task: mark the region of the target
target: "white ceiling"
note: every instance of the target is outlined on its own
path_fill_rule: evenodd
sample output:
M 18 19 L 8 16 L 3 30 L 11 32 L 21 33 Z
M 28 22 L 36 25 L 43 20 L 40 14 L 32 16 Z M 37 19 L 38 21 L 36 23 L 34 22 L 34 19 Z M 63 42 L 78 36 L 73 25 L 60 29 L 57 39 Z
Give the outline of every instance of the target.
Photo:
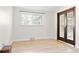
M 61 8 L 62 7 L 64 6 L 19 6 L 20 8 L 24 8 L 32 10 L 36 10 L 45 11 L 52 12 L 57 10 Z

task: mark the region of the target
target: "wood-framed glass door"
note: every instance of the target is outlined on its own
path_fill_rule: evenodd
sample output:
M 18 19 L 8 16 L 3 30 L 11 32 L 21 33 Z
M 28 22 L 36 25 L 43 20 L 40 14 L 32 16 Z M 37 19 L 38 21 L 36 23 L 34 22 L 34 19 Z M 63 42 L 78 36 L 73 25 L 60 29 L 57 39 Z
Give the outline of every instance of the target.
M 66 42 L 70 43 L 74 45 L 75 45 L 75 26 L 76 28 L 75 23 L 76 22 L 75 15 L 75 8 L 76 7 L 72 8 L 71 9 L 67 11 L 66 16 L 67 20 L 66 18 L 67 24 L 66 22 L 67 26 L 66 30 L 67 32 L 66 33 L 67 37 L 66 38 Z
M 64 37 L 65 39 L 65 25 L 66 27 L 65 20 L 65 13 L 63 12 L 59 13 L 58 14 L 58 24 L 57 22 L 58 26 L 58 39 L 64 41 L 65 41 Z
M 72 8 L 71 8 L 65 11 L 58 13 L 57 16 L 58 20 L 57 21 L 57 39 L 60 40 L 61 40 L 68 43 L 75 45 L 75 26 L 76 28 L 75 24 L 75 20 L 76 22 L 75 17 L 75 7 L 74 7 Z

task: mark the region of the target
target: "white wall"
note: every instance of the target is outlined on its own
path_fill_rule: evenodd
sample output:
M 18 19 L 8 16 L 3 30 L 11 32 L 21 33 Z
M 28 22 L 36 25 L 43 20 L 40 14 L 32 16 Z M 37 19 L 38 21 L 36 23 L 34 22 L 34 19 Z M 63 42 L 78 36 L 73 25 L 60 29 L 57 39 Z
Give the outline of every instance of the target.
M 3 7 L 5 6 L 0 6 L 0 46 L 2 44 L 6 45 L 10 44 L 11 34 L 11 30 L 12 18 L 12 7 L 7 6 Z
M 0 7 L 0 20 L 1 18 L 0 23 L 0 43 L 3 42 L 5 42 L 5 44 L 10 44 L 11 41 L 13 40 L 13 41 L 28 40 L 28 38 L 32 38 L 43 39 L 57 39 L 57 12 L 63 11 L 64 10 L 70 7 L 63 7 L 60 9 L 56 11 L 52 12 L 46 12 L 44 19 L 45 23 L 44 25 L 40 26 L 22 26 L 18 23 L 20 23 L 19 11 L 21 10 L 25 10 L 27 9 L 23 9 L 14 7 L 15 8 L 10 7 L 6 6 L 8 7 Z M 36 11 L 38 10 L 34 10 L 32 11 Z M 44 11 L 39 11 L 42 12 Z M 12 30 L 12 32 L 10 31 Z M 12 26 L 12 29 L 11 28 Z
M 79 48 L 79 6 L 76 6 L 76 47 Z
M 54 28 L 53 28 L 54 27 L 54 18 L 53 18 L 53 12 L 47 12 L 44 17 L 45 24 L 40 26 L 21 26 L 19 23 L 20 23 L 20 18 L 19 15 L 21 15 L 19 13 L 20 10 L 23 10 L 23 9 L 20 8 L 14 7 L 14 20 L 13 20 L 13 41 L 28 40 L 29 38 L 36 38 L 36 39 L 49 39 L 49 38 L 51 39 L 51 38 L 54 39 Z M 34 11 L 36 11 L 35 9 Z M 25 9 L 24 10 L 25 10 Z M 26 9 L 27 10 L 27 9 Z M 33 11 L 33 10 L 32 11 Z

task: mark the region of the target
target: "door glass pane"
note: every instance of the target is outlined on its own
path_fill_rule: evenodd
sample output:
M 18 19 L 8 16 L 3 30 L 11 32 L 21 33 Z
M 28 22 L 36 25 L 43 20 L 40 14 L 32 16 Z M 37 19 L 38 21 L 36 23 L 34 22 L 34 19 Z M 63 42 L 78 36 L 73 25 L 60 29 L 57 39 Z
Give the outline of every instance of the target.
M 64 38 L 64 29 L 65 21 L 64 14 L 63 14 L 61 15 L 60 16 L 60 32 L 59 30 L 60 34 L 61 35 L 59 36 Z
M 72 40 L 73 40 L 73 11 L 69 12 L 67 14 L 67 39 Z

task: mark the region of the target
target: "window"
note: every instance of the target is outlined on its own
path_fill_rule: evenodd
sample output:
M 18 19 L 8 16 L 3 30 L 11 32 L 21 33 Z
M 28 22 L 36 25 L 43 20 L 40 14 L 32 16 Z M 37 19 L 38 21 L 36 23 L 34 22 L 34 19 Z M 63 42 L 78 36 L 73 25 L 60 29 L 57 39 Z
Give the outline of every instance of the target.
M 43 21 L 43 14 L 39 13 L 27 12 L 21 12 L 21 25 L 42 25 L 43 23 L 42 19 Z

